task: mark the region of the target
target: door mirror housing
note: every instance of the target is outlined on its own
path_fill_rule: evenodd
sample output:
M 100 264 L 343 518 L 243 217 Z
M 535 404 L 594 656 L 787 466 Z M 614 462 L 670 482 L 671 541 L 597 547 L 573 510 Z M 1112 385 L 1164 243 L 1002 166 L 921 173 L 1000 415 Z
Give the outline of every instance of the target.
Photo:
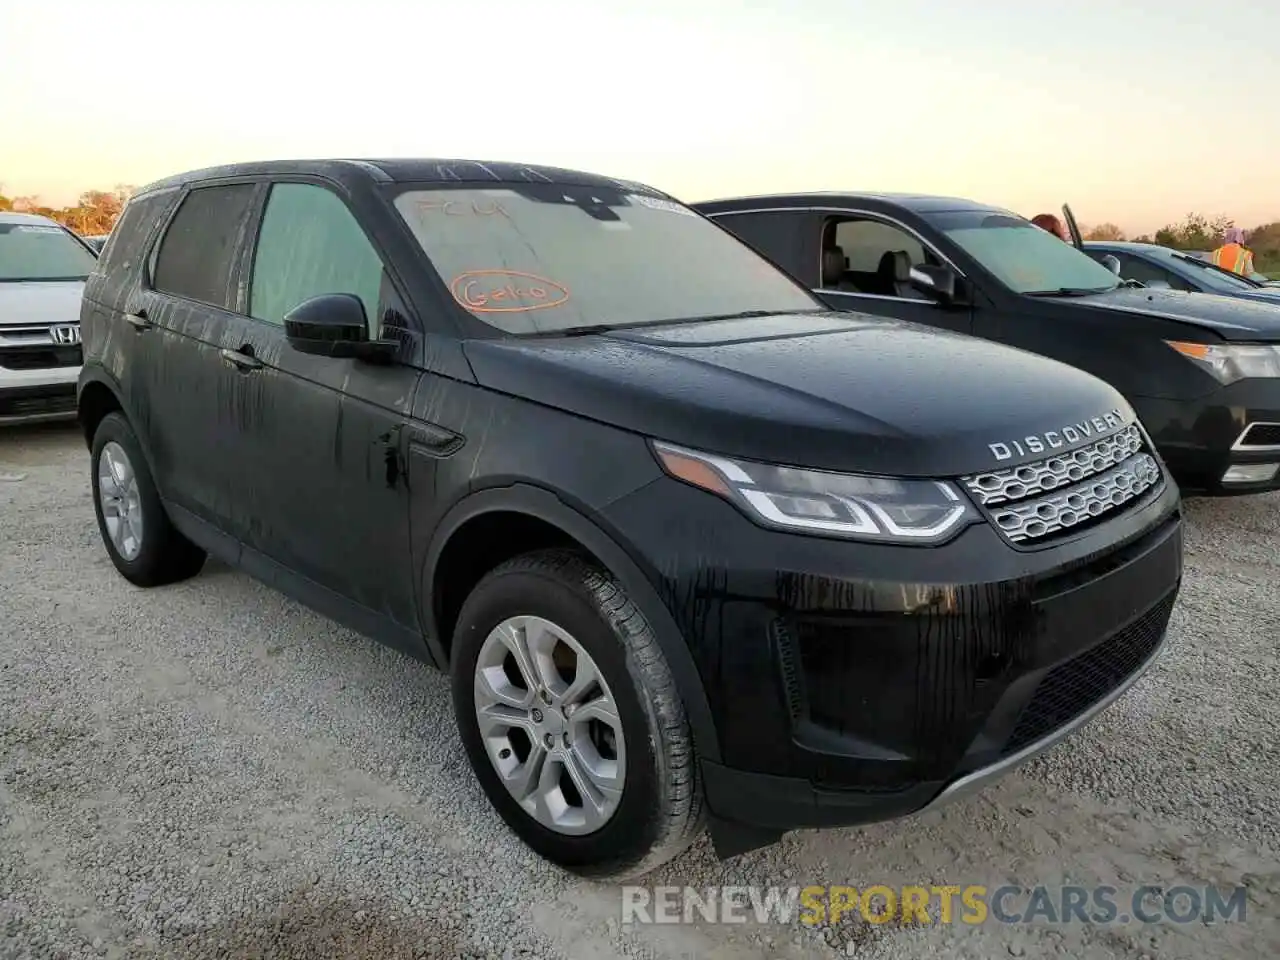
M 397 340 L 371 340 L 368 333 L 368 320 L 362 301 L 352 294 L 336 293 L 322 295 L 308 299 L 291 310 L 284 318 L 285 338 L 294 349 L 310 355 L 334 358 L 352 358 L 379 361 L 390 359 L 400 346 Z
M 1120 276 L 1121 272 L 1121 263 L 1119 259 L 1113 255 L 1109 254 L 1104 254 L 1099 259 L 1099 263 L 1108 269 L 1114 276 Z
M 955 302 L 958 296 L 958 286 L 956 274 L 945 266 L 929 264 L 918 264 L 911 266 L 907 278 L 913 288 L 941 304 L 949 305 Z

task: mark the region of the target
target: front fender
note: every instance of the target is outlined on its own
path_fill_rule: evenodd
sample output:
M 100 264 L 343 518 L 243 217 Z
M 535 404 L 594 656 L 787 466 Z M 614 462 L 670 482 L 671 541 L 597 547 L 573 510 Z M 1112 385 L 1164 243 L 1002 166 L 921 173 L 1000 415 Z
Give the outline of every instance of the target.
M 549 491 L 529 484 L 518 483 L 498 488 L 488 488 L 466 496 L 448 511 L 431 536 L 423 567 L 422 594 L 422 620 L 432 656 L 444 670 L 449 665 L 435 619 L 431 588 L 442 553 L 453 534 L 466 522 L 482 514 L 497 511 L 523 513 L 560 528 L 598 558 L 644 612 L 668 664 L 685 707 L 700 758 L 717 763 L 720 759 L 718 735 L 702 681 L 687 643 L 657 591 L 625 549 L 595 523 Z

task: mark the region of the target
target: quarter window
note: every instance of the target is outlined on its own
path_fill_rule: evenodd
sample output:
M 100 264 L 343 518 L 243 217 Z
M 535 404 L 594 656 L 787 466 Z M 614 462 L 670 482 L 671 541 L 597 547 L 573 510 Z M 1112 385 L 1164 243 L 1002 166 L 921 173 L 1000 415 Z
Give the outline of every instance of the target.
M 302 302 L 323 294 L 342 293 L 359 296 L 369 322 L 371 339 L 378 337 L 378 314 L 383 278 L 383 263 L 358 222 L 340 198 L 328 189 L 310 184 L 278 184 L 272 187 L 265 211 L 254 258 L 249 311 L 253 318 L 280 325 L 285 315 Z
M 165 233 L 157 254 L 152 285 L 158 291 L 228 309 L 235 309 L 235 297 L 230 283 L 236 251 L 252 205 L 255 187 L 251 183 L 195 188 L 183 201 Z

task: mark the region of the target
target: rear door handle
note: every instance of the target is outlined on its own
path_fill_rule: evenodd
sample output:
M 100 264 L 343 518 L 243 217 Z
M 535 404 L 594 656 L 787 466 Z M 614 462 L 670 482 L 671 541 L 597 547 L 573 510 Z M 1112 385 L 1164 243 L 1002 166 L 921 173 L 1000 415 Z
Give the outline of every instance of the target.
M 244 371 L 252 371 L 261 367 L 262 363 L 250 354 L 239 351 L 224 348 L 220 352 L 221 357 L 226 361 Z
M 136 330 L 140 332 L 150 329 L 153 325 L 147 317 L 145 309 L 139 308 L 136 312 L 126 314 L 125 320 Z

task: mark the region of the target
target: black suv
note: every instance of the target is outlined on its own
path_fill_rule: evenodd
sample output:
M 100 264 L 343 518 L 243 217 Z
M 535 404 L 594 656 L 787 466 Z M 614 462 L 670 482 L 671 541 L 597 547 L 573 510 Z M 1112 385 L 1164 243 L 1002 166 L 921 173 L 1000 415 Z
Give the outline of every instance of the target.
M 1280 311 L 1275 305 L 1216 294 L 1155 288 L 1125 281 L 1085 253 L 1009 211 L 963 199 L 922 195 L 818 193 L 723 199 L 693 205 L 791 273 L 833 307 L 893 317 L 975 335 L 1034 352 L 1088 371 L 1118 388 L 1135 409 L 1183 492 L 1217 496 L 1251 494 L 1280 489 Z M 1078 245 L 1080 235 L 1068 207 L 1063 213 Z
M 361 632 L 451 672 L 459 734 L 484 790 L 509 825 L 541 855 L 591 876 L 635 876 L 683 850 L 707 820 L 721 857 L 769 844 L 790 827 L 862 823 L 917 812 L 978 786 L 1045 748 L 1114 700 L 1160 650 L 1183 569 L 1179 494 L 1126 401 L 1098 378 L 1029 353 L 898 321 L 833 311 L 727 231 L 653 188 L 592 175 L 503 163 L 346 160 L 225 166 L 157 182 L 132 197 L 86 289 L 82 318 L 86 359 L 78 393 L 102 538 L 116 568 L 133 583 L 149 587 L 196 574 L 208 552 Z

